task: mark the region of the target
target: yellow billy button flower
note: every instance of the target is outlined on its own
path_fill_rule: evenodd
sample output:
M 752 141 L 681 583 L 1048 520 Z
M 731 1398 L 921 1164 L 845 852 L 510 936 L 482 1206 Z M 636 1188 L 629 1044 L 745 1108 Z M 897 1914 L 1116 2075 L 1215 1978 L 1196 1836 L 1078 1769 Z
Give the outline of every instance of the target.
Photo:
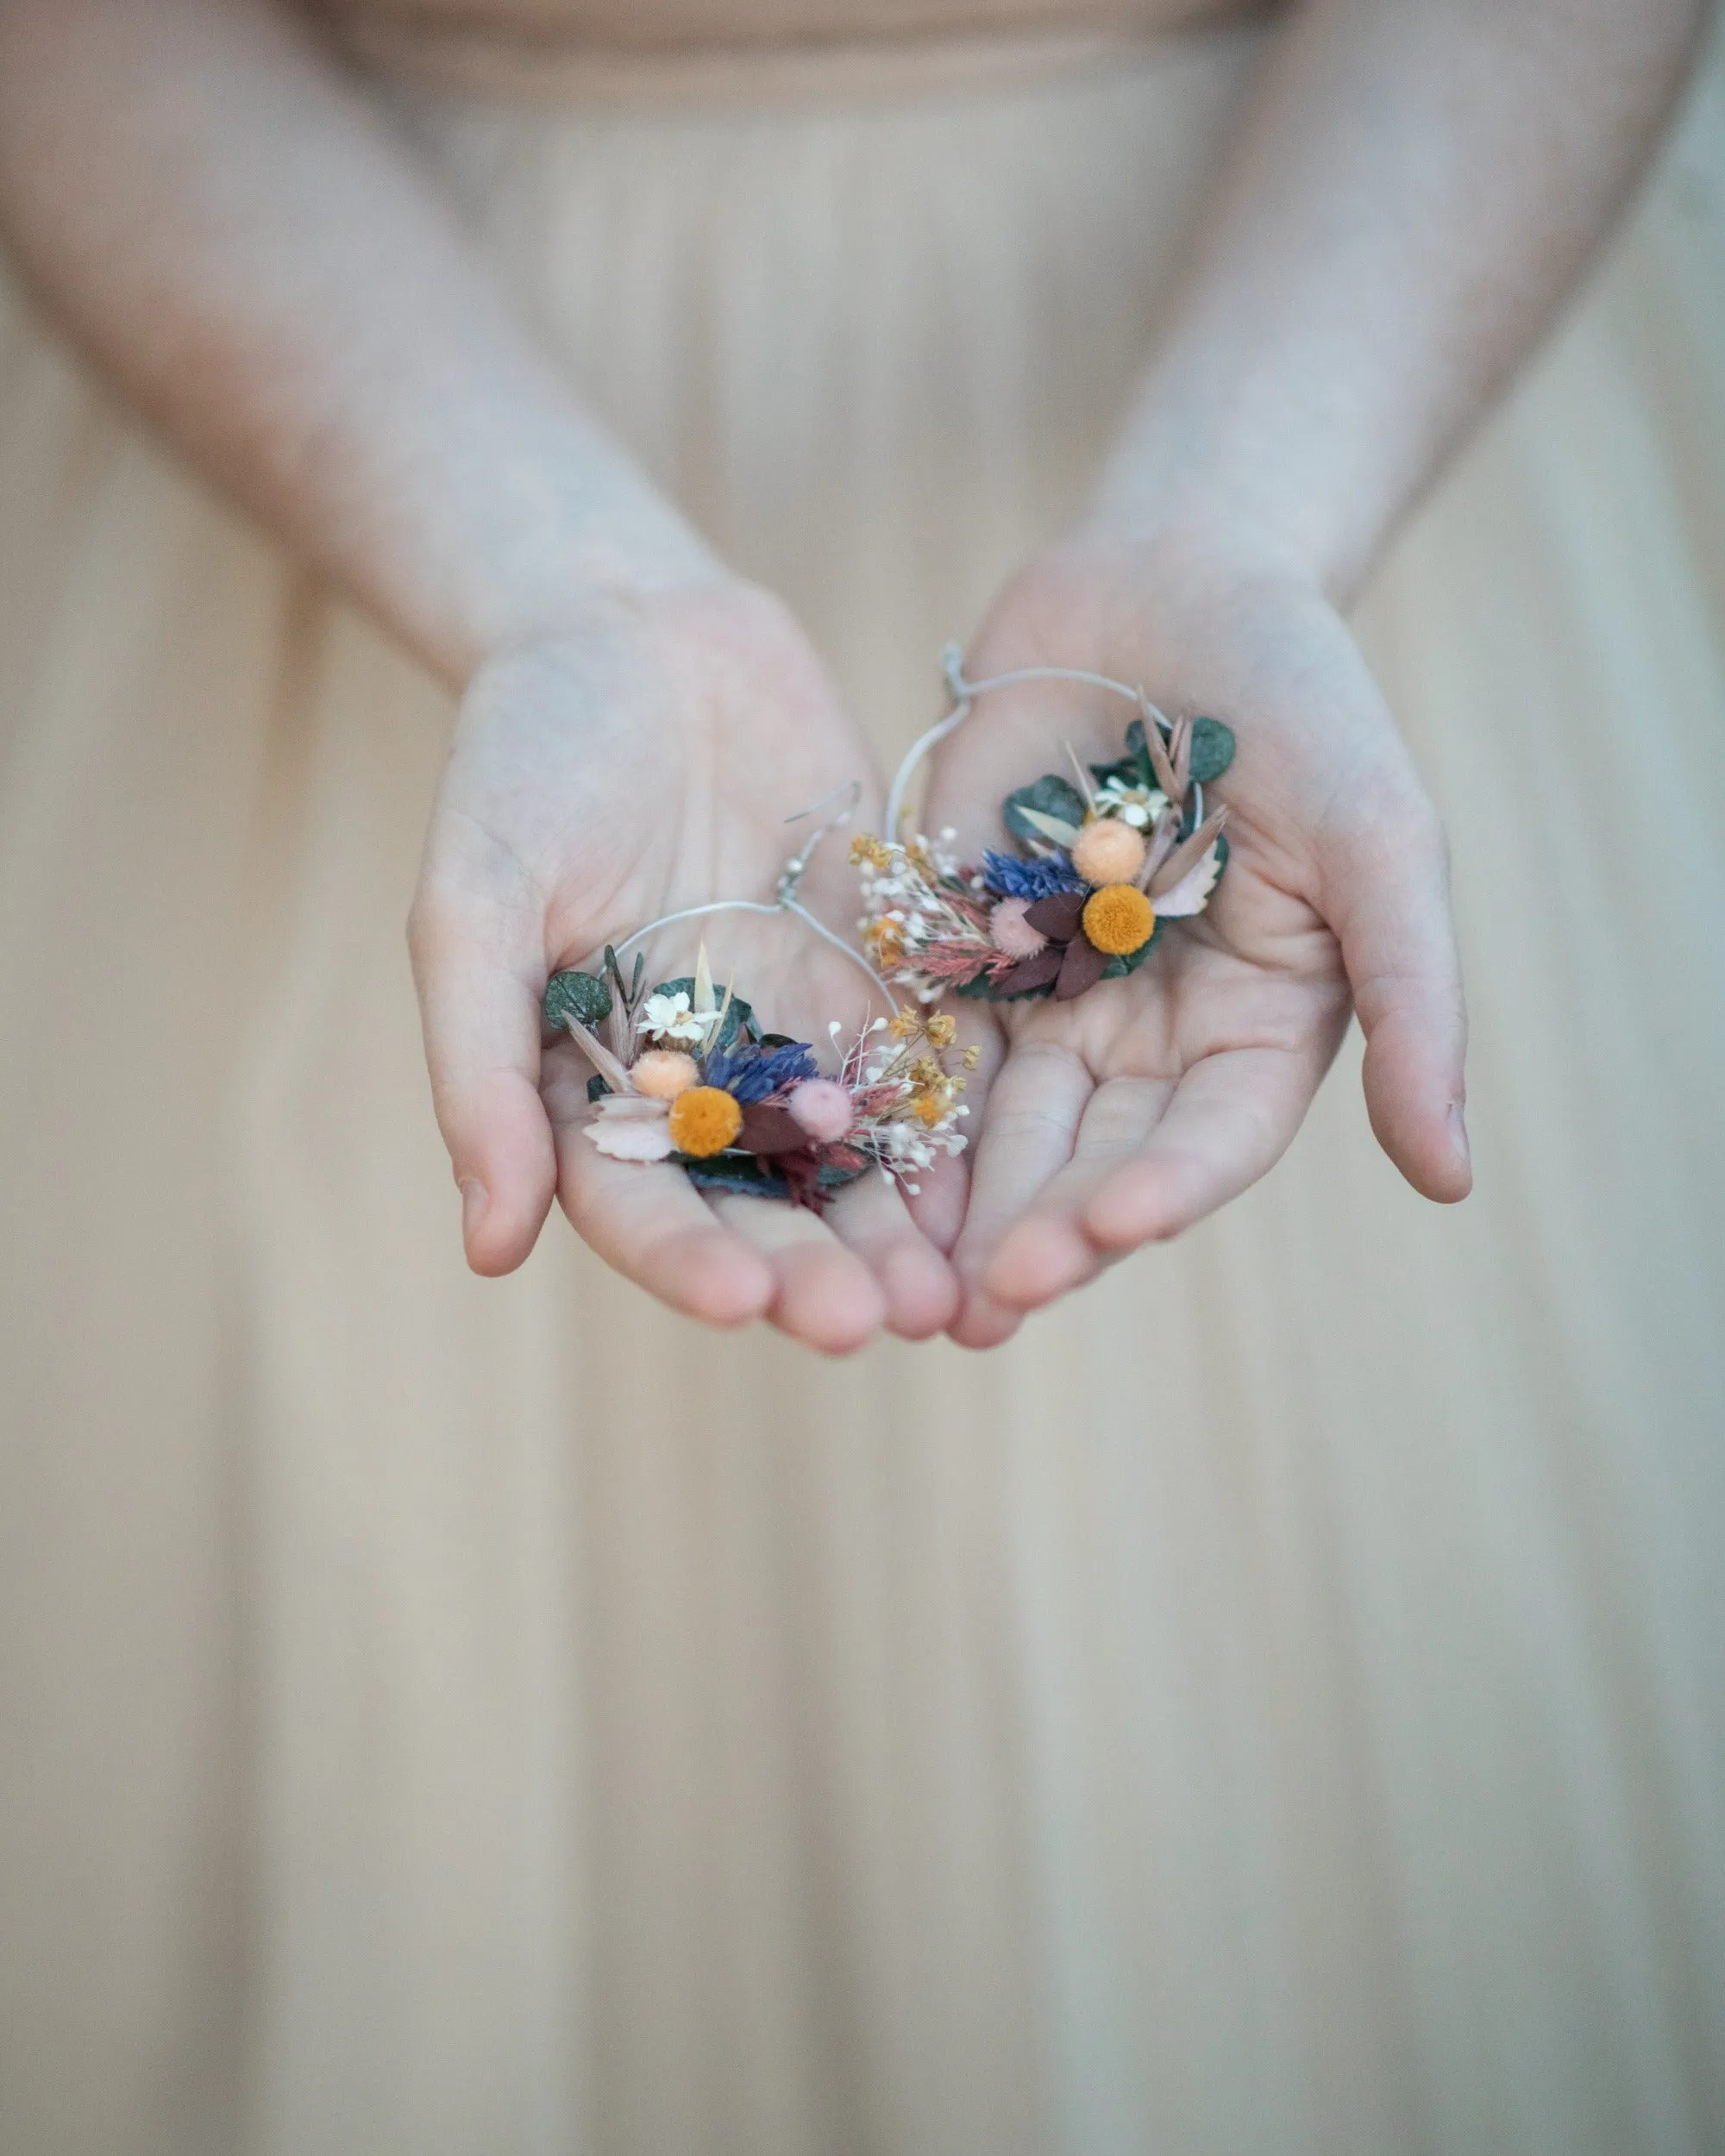
M 1093 893 L 1084 906 L 1082 915 L 1083 933 L 1095 950 L 1109 956 L 1129 956 L 1147 943 L 1154 931 L 1156 917 L 1150 899 L 1132 884 L 1120 883 L 1107 886 Z
M 675 1149 L 688 1156 L 701 1158 L 718 1154 L 736 1140 L 743 1122 L 741 1106 L 731 1094 L 715 1087 L 697 1086 L 681 1093 L 671 1104 L 668 1119 L 669 1133 Z

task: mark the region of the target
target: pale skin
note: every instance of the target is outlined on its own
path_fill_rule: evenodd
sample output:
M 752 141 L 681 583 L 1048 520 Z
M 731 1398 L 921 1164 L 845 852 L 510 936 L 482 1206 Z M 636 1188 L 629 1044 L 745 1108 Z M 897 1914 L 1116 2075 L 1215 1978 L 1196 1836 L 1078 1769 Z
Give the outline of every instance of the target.
M 434 1100 L 461 1191 L 468 1262 L 492 1275 L 523 1262 L 555 1198 L 604 1258 L 673 1306 L 716 1326 L 766 1318 L 822 1351 L 850 1351 L 881 1328 L 985 1345 L 1122 1253 L 1185 1228 L 1261 1175 L 1288 1144 L 1356 1010 L 1373 1130 L 1414 1189 L 1445 1202 L 1466 1194 L 1463 1009 L 1440 825 L 1341 617 L 1391 533 L 1552 317 L 1628 196 L 1693 59 L 1703 0 L 1308 0 L 1287 12 L 1190 278 L 1085 517 L 1010 584 L 970 647 L 972 673 L 1042 658 L 1103 671 L 1233 719 L 1243 745 L 1226 786 L 1236 852 L 1218 904 L 1130 981 L 1006 1015 L 975 1092 L 974 1174 L 944 1177 L 916 1210 L 871 1178 L 822 1220 L 738 1199 L 712 1209 L 675 1171 L 602 1161 L 578 1134 L 584 1070 L 568 1048 L 542 1055 L 536 1004 L 548 972 L 674 907 L 769 893 L 794 838 L 781 820 L 869 764 L 825 669 L 781 605 L 732 574 L 592 420 L 492 288 L 408 149 L 287 12 L 265 0 L 0 0 L 0 225 L 42 299 L 114 382 L 200 471 L 353 595 L 463 699 L 411 926 Z M 928 818 L 986 840 L 1005 791 L 1048 765 L 1044 710 L 1023 699 L 985 705 L 938 760 Z M 726 931 L 740 983 L 781 1031 L 862 1014 L 867 991 L 843 958 L 776 923 Z M 855 892 L 837 852 L 819 863 L 806 895 L 836 925 L 855 915 Z M 1075 738 L 1106 754 L 1119 714 L 1079 707 Z

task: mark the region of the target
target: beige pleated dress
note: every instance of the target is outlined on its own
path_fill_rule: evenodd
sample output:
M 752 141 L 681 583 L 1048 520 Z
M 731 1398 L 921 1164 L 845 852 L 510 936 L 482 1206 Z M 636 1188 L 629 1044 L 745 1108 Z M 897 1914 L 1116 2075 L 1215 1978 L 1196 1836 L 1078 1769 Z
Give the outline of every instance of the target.
M 518 1277 L 470 1278 L 425 1082 L 401 931 L 451 712 L 416 666 L 151 447 L 12 295 L 0 317 L 0 2150 L 18 2156 L 1697 2156 L 1725 2147 L 1725 87 L 1714 71 L 1575 315 L 1408 534 L 1363 611 L 1363 634 L 1451 827 L 1472 1012 L 1477 1196 L 1452 1213 L 1414 1198 L 1373 1146 L 1349 1049 L 1286 1163 L 1223 1217 L 1119 1269 L 989 1357 L 890 1343 L 833 1367 L 766 1332 L 708 1337 L 609 1275 L 556 1219 Z M 938 710 L 937 652 L 1078 500 L 1155 325 L 1261 42 L 1244 28 L 1135 40 L 1076 16 L 1066 30 L 823 49 L 700 41 L 699 4 L 666 49 L 595 52 L 568 7 L 482 30 L 464 13 L 348 21 L 353 49 L 573 379 L 736 563 L 789 597 L 889 759 Z

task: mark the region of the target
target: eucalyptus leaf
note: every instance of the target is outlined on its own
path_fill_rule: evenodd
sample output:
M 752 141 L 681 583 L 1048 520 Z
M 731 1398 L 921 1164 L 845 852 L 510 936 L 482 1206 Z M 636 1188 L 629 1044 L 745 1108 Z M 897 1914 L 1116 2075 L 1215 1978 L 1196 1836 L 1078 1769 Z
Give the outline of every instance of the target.
M 546 1024 L 554 1029 L 562 1030 L 572 1018 L 593 1030 L 609 1015 L 614 1005 L 612 992 L 606 982 L 599 977 L 574 968 L 560 970 L 551 977 L 543 997 L 543 1012 Z
M 1111 956 L 1103 970 L 1102 979 L 1126 978 L 1139 968 L 1163 935 L 1166 923 L 1158 916 L 1150 937 L 1132 953 Z
M 762 1170 L 752 1156 L 720 1155 L 700 1160 L 681 1160 L 690 1181 L 699 1188 L 731 1194 L 783 1200 L 790 1198 L 789 1184 L 781 1177 Z
M 1148 751 L 1143 719 L 1138 717 L 1130 722 L 1126 731 L 1126 755 L 1109 762 L 1092 764 L 1088 768 L 1100 785 L 1113 780 L 1127 787 L 1143 787 L 1151 790 L 1159 790 L 1159 782 Z
M 1052 981 L 1027 990 L 1003 993 L 994 987 L 989 975 L 984 973 L 957 985 L 953 993 L 968 999 L 996 1001 L 1037 1000 L 1052 994 Z
M 1069 780 L 1057 774 L 1047 774 L 1031 784 L 1009 793 L 1002 805 L 1002 820 L 1008 831 L 1021 838 L 1044 838 L 1048 835 L 1026 818 L 1024 811 L 1054 818 L 1075 830 L 1082 826 L 1088 809 L 1082 797 Z
M 1138 717 L 1129 722 L 1126 736 L 1127 754 L 1133 766 L 1135 783 L 1154 790 L 1158 783 L 1154 766 L 1148 749 L 1144 718 Z
M 1207 785 L 1221 777 L 1233 761 L 1236 747 L 1235 737 L 1230 727 L 1210 717 L 1198 717 L 1192 722 L 1189 774 L 1193 780 Z

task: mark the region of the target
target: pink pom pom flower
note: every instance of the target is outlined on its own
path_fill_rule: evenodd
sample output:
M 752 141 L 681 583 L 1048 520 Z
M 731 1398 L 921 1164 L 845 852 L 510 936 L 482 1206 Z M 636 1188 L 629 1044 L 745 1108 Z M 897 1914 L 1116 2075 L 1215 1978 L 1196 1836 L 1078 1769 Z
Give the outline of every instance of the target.
M 855 1107 L 846 1087 L 830 1079 L 812 1079 L 797 1086 L 789 1094 L 787 1105 L 790 1115 L 809 1138 L 819 1144 L 837 1144 L 848 1135 L 855 1121 Z
M 993 907 L 989 918 L 990 932 L 995 947 L 1012 959 L 1021 962 L 1036 956 L 1045 949 L 1048 938 L 1026 920 L 1030 901 L 1019 897 L 1007 897 Z

